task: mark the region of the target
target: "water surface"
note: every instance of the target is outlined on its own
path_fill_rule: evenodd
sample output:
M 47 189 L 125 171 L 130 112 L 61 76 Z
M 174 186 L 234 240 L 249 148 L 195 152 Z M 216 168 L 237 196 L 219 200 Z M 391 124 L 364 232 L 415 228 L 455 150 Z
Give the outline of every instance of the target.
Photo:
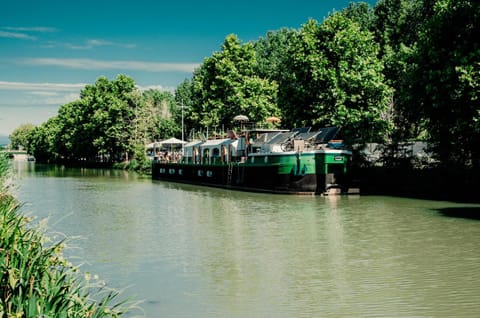
M 327 197 L 257 194 L 154 181 L 121 171 L 50 167 L 25 163 L 16 163 L 17 195 L 25 204 L 22 211 L 39 219 L 47 218 L 51 234 L 60 233 L 75 238 L 73 244 L 78 248 L 67 250 L 75 263 L 84 263 L 82 270 L 98 274 L 112 286 L 118 288 L 128 287 L 124 292 L 144 301 L 142 305 L 146 317 L 474 317 L 480 316 L 480 205 L 386 197 Z

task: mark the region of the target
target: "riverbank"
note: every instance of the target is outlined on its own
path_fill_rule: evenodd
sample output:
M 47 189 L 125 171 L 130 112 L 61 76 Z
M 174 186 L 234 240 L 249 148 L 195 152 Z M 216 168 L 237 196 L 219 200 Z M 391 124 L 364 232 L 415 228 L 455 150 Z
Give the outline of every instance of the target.
M 478 192 L 480 188 L 480 170 L 461 168 L 426 168 L 422 169 L 404 168 L 369 167 L 367 168 L 355 168 L 352 172 L 352 179 L 357 180 L 360 184 L 362 195 L 383 195 L 451 201 L 479 203 L 480 199 Z
M 19 210 L 20 204 L 9 192 L 10 181 L 9 176 L 10 167 L 6 156 L 0 156 L 0 309 L 0 317 L 120 317 L 132 308 L 125 300 L 120 300 L 121 294 L 117 291 L 109 288 L 101 281 L 92 279 L 88 273 L 83 274 L 78 268 L 63 257 L 62 251 L 68 241 L 66 239 L 55 242 L 45 235 L 44 230 L 40 227 L 32 226 L 30 219 L 20 214 Z

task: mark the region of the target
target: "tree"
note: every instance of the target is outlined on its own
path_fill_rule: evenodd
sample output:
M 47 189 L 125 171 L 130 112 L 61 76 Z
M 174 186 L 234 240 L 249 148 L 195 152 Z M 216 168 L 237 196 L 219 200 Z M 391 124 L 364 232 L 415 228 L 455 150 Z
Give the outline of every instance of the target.
M 417 109 L 410 106 L 405 90 L 410 84 L 410 79 L 406 75 L 414 63 L 412 59 L 412 55 L 417 49 L 418 36 L 426 15 L 428 11 L 422 9 L 422 1 L 416 0 L 381 0 L 375 5 L 374 12 L 374 21 L 372 27 L 376 40 L 380 46 L 380 53 L 384 66 L 384 73 L 386 81 L 394 89 L 393 104 L 393 119 L 395 123 L 395 130 L 391 137 L 395 141 L 404 141 L 410 138 L 418 138 L 425 128 L 424 122 L 421 118 Z
M 284 28 L 280 30 L 268 32 L 264 38 L 260 38 L 255 44 L 257 63 L 256 71 L 260 77 L 268 79 L 278 84 L 277 104 L 280 111 L 283 124 L 289 127 L 294 127 L 302 124 L 297 121 L 297 115 L 303 111 L 299 105 L 307 104 L 302 100 L 305 96 L 303 87 L 297 85 L 303 85 L 298 77 L 296 65 L 292 65 L 292 57 L 295 53 L 297 49 L 301 47 L 300 40 L 299 31 Z
M 193 85 L 191 80 L 186 79 L 179 85 L 177 87 L 175 91 L 175 101 L 178 107 L 178 113 L 177 111 L 176 121 L 182 125 L 182 119 L 183 121 L 183 127 L 185 136 L 189 134 L 198 124 L 194 121 L 193 108 Z M 180 133 L 181 135 L 181 128 Z
M 362 142 L 384 140 L 391 130 L 390 112 L 392 91 L 384 82 L 382 61 L 378 59 L 378 46 L 373 40 L 373 36 L 370 31 L 361 29 L 359 24 L 346 17 L 341 13 L 337 13 L 330 16 L 320 25 L 314 20 L 310 20 L 299 30 L 299 40 L 293 50 L 290 60 L 290 73 L 291 82 L 287 89 L 289 98 L 283 101 L 284 111 L 290 114 L 292 124 L 326 126 L 334 125 L 343 127 L 344 137 L 350 142 Z M 286 89 L 282 86 L 280 90 Z
M 35 152 L 34 155 L 41 161 L 54 161 L 59 160 L 76 161 L 80 160 L 117 162 L 131 159 L 136 145 L 142 142 L 139 132 L 138 112 L 141 105 L 141 96 L 132 79 L 124 75 L 118 75 L 116 80 L 110 81 L 106 77 L 101 77 L 92 85 L 87 85 L 81 92 L 79 100 L 61 106 L 57 115 L 33 131 L 29 144 Z
M 60 156 L 57 151 L 57 147 L 60 143 L 58 137 L 59 135 L 58 130 L 59 124 L 59 120 L 57 116 L 54 116 L 41 125 L 34 128 L 28 136 L 28 145 L 27 147 L 30 153 L 35 156 L 36 159 L 41 162 L 53 162 L 58 159 Z
M 149 141 L 158 140 L 176 135 L 180 130 L 180 121 L 177 121 L 177 115 L 179 107 L 177 106 L 174 95 L 170 92 L 166 91 L 152 90 L 148 90 L 142 93 L 142 107 L 140 107 L 139 120 L 139 124 L 140 130 L 144 132 L 145 136 L 144 140 Z
M 277 88 L 276 83 L 262 78 L 255 74 L 256 59 L 253 45 L 249 43 L 241 45 L 236 35 L 228 35 L 225 40 L 221 52 L 216 52 L 210 57 L 206 58 L 200 68 L 195 71 L 193 79 L 193 102 L 191 115 L 194 120 L 204 126 L 212 128 L 223 125 L 228 128 L 232 123 L 233 117 L 239 114 L 247 115 L 253 122 L 262 122 L 267 116 L 278 115 L 279 111 L 275 104 Z
M 82 125 L 86 137 L 91 141 L 96 156 L 101 156 L 104 160 L 115 162 L 129 159 L 133 153 L 133 147 L 138 141 L 138 130 L 136 118 L 137 112 L 137 107 L 140 103 L 140 94 L 132 79 L 124 75 L 119 75 L 113 82 L 104 77 L 100 77 L 94 85 L 87 85 L 81 92 L 81 104 L 82 104 L 86 121 Z M 87 153 L 91 160 L 92 153 Z
M 28 153 L 28 137 L 35 127 L 34 125 L 30 123 L 26 123 L 21 125 L 14 130 L 9 136 L 11 142 L 11 146 L 13 149 L 17 149 L 21 147 L 26 149 Z
M 408 97 L 407 103 L 419 113 L 426 120 L 426 124 L 431 140 L 436 146 L 436 153 L 441 162 L 446 165 L 479 166 L 480 150 L 480 108 L 479 100 L 480 94 L 480 20 L 480 2 L 472 0 L 439 0 L 434 7 L 433 14 L 425 23 L 419 35 L 418 49 L 413 56 L 414 63 L 408 75 L 410 85 L 404 90 Z

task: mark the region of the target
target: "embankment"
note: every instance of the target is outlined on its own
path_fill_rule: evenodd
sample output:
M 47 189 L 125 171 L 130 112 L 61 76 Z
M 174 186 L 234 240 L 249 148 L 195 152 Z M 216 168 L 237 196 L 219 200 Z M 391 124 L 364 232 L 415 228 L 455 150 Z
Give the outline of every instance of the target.
M 427 168 L 423 169 L 403 168 L 370 167 L 368 168 L 354 168 L 351 177 L 359 182 L 362 194 L 367 195 L 383 195 L 402 196 L 416 198 L 468 202 L 480 202 L 480 169 L 452 168 Z

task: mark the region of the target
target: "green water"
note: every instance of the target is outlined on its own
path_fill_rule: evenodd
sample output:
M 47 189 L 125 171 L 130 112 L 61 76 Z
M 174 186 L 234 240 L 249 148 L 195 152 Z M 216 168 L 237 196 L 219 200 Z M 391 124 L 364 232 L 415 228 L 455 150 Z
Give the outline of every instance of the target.
M 75 239 L 76 248 L 67 250 L 74 263 L 84 263 L 82 270 L 98 274 L 113 287 L 126 288 L 125 293 L 144 301 L 141 306 L 148 317 L 480 317 L 480 205 L 386 197 L 323 197 L 256 194 L 153 181 L 120 171 L 84 169 L 60 169 L 25 163 L 15 163 L 16 194 L 25 204 L 22 211 L 40 220 L 47 217 L 51 235 L 64 234 Z

